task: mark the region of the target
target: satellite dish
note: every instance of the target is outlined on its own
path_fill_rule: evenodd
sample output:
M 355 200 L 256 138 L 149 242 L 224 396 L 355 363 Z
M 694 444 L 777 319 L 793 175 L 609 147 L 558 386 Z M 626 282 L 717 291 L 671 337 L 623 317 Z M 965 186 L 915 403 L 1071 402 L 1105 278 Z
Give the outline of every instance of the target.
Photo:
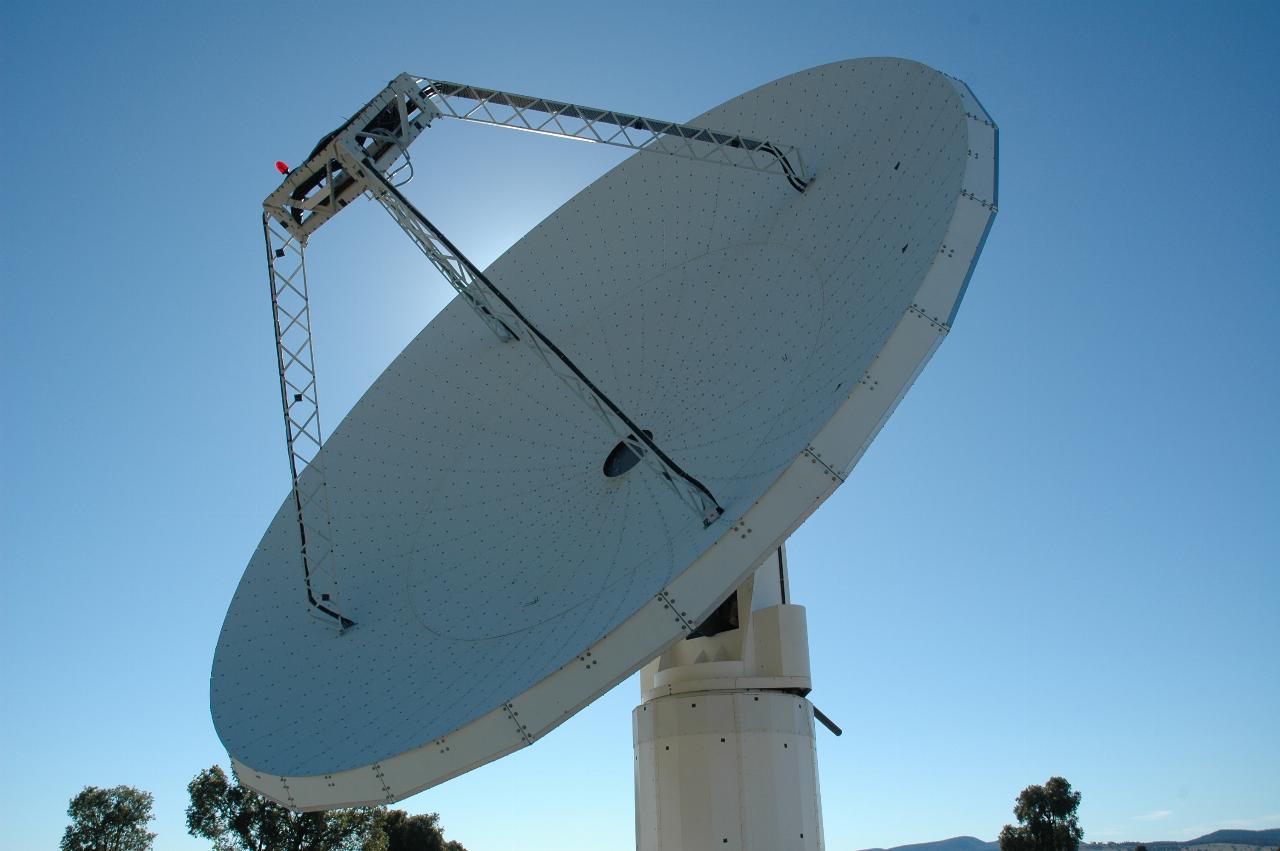
M 325 141 L 268 201 L 266 220 L 294 488 L 267 529 L 230 603 L 210 676 L 212 717 L 242 782 L 297 810 L 394 802 L 529 744 L 698 628 L 843 481 L 951 325 L 996 210 L 996 127 L 965 84 L 911 61 L 871 58 L 805 70 L 740 95 L 683 125 L 404 75 Z M 381 201 L 460 292 L 395 359 L 321 446 L 316 405 L 300 248 L 312 231 L 361 193 Z M 675 154 L 632 156 L 575 196 L 480 273 L 398 191 L 409 142 L 439 117 L 465 118 Z M 304 297 L 303 308 L 282 308 L 291 287 Z

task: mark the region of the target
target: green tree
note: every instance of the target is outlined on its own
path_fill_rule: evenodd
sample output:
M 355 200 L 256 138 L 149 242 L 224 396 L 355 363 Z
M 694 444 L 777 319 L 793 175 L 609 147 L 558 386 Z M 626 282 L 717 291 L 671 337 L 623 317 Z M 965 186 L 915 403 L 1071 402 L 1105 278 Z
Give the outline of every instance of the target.
M 1144 844 L 1137 844 L 1133 850 L 1134 851 L 1148 851 L 1148 847 Z
M 256 792 L 239 784 L 237 779 L 229 779 L 221 767 L 216 765 L 200 772 L 188 785 L 190 803 L 185 813 L 190 835 L 211 840 L 217 851 L 378 851 L 385 847 L 377 824 L 381 811 L 376 809 L 345 809 L 317 812 L 297 813 L 271 802 Z
M 64 832 L 60 845 L 61 851 L 150 851 L 156 835 L 145 828 L 152 819 L 153 795 L 126 785 L 106 789 L 88 785 L 70 801 L 67 812 L 71 820 Z
M 380 815 L 378 826 L 385 835 L 386 839 L 385 851 L 467 851 L 462 845 L 455 841 L 445 841 L 439 822 L 439 815 L 435 813 L 416 815 L 410 815 L 402 810 L 388 810 Z
M 1078 823 L 1077 812 L 1081 798 L 1080 793 L 1072 791 L 1070 784 L 1063 777 L 1050 777 L 1044 786 L 1036 785 L 1027 786 L 1019 795 L 1013 810 L 1020 826 L 1005 825 L 999 836 L 1000 851 L 1077 851 L 1084 834 Z

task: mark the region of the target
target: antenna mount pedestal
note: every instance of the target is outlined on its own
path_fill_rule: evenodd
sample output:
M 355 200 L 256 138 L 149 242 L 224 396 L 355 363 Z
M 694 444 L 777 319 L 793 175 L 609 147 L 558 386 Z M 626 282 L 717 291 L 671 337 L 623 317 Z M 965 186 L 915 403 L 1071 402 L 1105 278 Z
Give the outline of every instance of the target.
M 642 703 L 633 711 L 637 851 L 792 851 L 819 851 L 824 848 L 816 758 L 814 708 L 805 696 L 811 688 L 805 608 L 789 603 L 784 550 L 779 549 L 694 633 L 648 664 L 641 672 Z

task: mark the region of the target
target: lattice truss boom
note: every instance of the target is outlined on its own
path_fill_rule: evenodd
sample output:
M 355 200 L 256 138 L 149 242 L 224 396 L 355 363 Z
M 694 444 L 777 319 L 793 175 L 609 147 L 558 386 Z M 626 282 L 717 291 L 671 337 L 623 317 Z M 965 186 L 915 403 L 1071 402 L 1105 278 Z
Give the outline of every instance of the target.
M 679 500 L 709 526 L 724 512 L 710 491 L 671 459 L 636 422 L 616 405 L 400 193 L 398 187 L 413 176 L 407 147 L 437 118 L 446 117 L 659 153 L 781 176 L 798 192 L 808 185 L 799 150 L 792 146 L 612 111 L 402 74 L 338 130 L 323 138 L 303 165 L 289 172 L 283 184 L 264 201 L 264 222 L 286 436 L 300 536 L 307 602 L 315 613 L 330 619 L 342 630 L 355 624 L 340 608 L 338 556 L 320 453 L 322 439 L 303 247 L 310 235 L 360 194 L 375 198 L 501 341 L 521 341 L 617 435 L 631 452 L 661 476 Z
M 620 441 L 627 443 L 633 453 L 660 474 L 678 498 L 701 517 L 705 525 L 710 525 L 723 511 L 706 488 L 682 470 L 653 443 L 652 439 L 615 405 L 548 339 L 463 255 L 382 175 L 374 173 L 372 178 L 381 184 L 382 191 L 376 194 L 377 199 L 436 267 L 472 305 L 502 341 L 520 340 L 599 417 L 608 424 Z
M 706 161 L 785 176 L 800 191 L 807 184 L 799 151 L 796 147 L 635 115 L 444 81 L 418 78 L 421 89 L 443 116 L 464 120 Z
M 336 621 L 342 629 L 353 624 L 339 609 L 337 560 L 325 474 L 318 454 L 323 442 L 319 409 L 303 242 L 282 230 L 270 216 L 263 215 L 267 251 L 282 403 L 295 509 L 298 520 L 306 597 L 313 610 Z

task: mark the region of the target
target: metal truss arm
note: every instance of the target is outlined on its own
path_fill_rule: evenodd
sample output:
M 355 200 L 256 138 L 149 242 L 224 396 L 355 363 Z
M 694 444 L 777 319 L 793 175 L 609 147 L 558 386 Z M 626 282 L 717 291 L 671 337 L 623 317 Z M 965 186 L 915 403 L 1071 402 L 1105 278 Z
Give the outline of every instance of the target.
M 600 417 L 630 450 L 659 474 L 682 502 L 698 513 L 706 528 L 723 514 L 723 509 L 709 490 L 695 478 L 686 472 L 655 443 L 648 432 L 642 429 L 611 400 L 549 339 L 467 258 L 429 221 L 406 198 L 373 164 L 366 160 L 362 166 L 352 167 L 352 172 L 376 184 L 370 191 L 436 267 L 441 270 L 486 323 L 503 337 L 503 333 L 528 345 L 544 364 Z
M 782 176 L 800 192 L 810 183 L 797 148 L 727 133 L 606 110 L 401 74 L 341 127 L 322 138 L 308 158 L 264 201 L 264 235 L 266 239 L 282 403 L 307 599 L 314 613 L 331 620 L 341 631 L 355 624 L 338 606 L 338 557 L 320 450 L 322 445 L 303 246 L 311 234 L 364 192 L 374 196 L 501 341 L 521 340 L 618 435 L 621 443 L 660 475 L 676 495 L 710 526 L 724 511 L 708 489 L 683 470 L 526 317 L 400 193 L 392 181 L 404 170 L 413 175 L 407 148 L 439 116 L 676 156 Z
M 345 149 L 372 160 L 380 172 L 393 177 L 408 165 L 408 146 L 439 117 L 443 117 L 715 163 L 784 177 L 795 190 L 803 192 L 813 179 L 806 173 L 798 147 L 684 124 L 491 89 L 401 74 L 346 123 L 320 140 L 306 161 L 288 174 L 282 185 L 265 200 L 264 207 L 287 231 L 303 240 L 363 192 L 363 187 L 338 163 L 338 152 Z
M 442 116 L 510 128 L 723 164 L 766 173 L 781 174 L 798 191 L 803 192 L 811 179 L 805 173 L 797 147 L 662 120 L 445 81 L 417 77 L 421 97 L 429 100 Z
M 325 475 L 319 455 L 322 442 L 303 244 L 264 213 L 263 221 L 270 281 L 281 394 L 295 510 L 298 520 L 306 597 L 314 613 L 332 620 L 342 631 L 355 624 L 338 609 L 337 556 Z M 304 486 L 303 473 L 308 472 Z

